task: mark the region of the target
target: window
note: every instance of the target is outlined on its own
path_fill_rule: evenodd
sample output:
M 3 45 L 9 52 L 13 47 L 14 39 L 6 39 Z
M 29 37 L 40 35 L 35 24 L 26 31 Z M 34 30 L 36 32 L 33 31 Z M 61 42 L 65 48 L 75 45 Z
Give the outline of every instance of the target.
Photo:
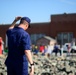
M 66 43 L 71 42 L 73 38 L 73 33 L 71 32 L 61 32 L 63 33 L 59 33 L 57 36 L 57 39 L 58 43 L 62 45 Z
M 31 40 L 32 44 L 36 44 L 36 40 L 46 35 L 44 34 L 31 34 Z

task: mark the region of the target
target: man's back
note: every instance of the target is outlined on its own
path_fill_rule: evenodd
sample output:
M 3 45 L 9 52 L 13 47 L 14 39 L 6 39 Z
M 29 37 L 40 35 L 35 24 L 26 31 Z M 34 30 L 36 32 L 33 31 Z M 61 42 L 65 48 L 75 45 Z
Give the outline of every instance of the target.
M 28 33 L 21 28 L 18 27 L 15 27 L 16 28 L 10 29 L 7 31 L 7 35 L 9 40 L 8 40 L 8 62 L 10 59 L 11 61 L 15 61 L 16 60 L 16 61 L 23 61 L 23 59 L 25 59 L 25 61 L 27 61 L 24 51 L 26 46 L 27 46 L 27 36 L 28 36 Z M 28 42 L 30 42 L 29 40 Z M 25 43 L 25 44 L 24 43 Z M 23 44 L 24 44 L 24 45 Z M 24 45 L 25 45 L 25 46 Z
M 31 52 L 30 49 L 31 51 L 30 46 L 30 39 L 29 34 L 24 30 L 27 30 L 30 25 L 30 21 L 32 21 L 27 17 L 16 17 L 15 20 L 14 20 L 9 28 L 9 30 L 7 30 L 8 44 L 8 55 L 6 60 L 5 63 L 7 67 L 7 75 L 28 75 L 28 60 L 31 66 L 30 71 L 30 75 L 33 75 L 34 73 L 34 64 L 32 58 Z M 17 28 L 16 23 L 19 19 L 20 21 L 20 22 Z

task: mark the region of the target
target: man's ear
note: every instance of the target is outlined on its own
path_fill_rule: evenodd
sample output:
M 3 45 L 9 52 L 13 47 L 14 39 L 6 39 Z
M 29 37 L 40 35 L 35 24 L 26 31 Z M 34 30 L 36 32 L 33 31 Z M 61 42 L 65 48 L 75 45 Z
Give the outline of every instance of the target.
M 26 27 L 28 27 L 28 24 L 26 22 Z

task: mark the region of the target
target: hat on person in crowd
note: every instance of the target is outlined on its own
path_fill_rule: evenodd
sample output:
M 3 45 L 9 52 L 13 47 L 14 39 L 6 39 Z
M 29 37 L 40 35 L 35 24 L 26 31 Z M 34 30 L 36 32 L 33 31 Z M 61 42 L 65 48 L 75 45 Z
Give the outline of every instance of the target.
M 28 22 L 29 26 L 30 29 L 30 22 L 31 22 L 30 18 L 26 17 L 22 17 L 21 20 L 24 20 Z

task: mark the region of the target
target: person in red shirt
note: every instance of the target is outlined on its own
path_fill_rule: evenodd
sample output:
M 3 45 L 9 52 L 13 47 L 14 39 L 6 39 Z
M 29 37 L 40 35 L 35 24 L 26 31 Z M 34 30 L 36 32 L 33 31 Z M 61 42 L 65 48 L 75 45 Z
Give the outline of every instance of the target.
M 42 45 L 41 44 L 39 48 L 40 52 L 44 52 L 44 46 Z

